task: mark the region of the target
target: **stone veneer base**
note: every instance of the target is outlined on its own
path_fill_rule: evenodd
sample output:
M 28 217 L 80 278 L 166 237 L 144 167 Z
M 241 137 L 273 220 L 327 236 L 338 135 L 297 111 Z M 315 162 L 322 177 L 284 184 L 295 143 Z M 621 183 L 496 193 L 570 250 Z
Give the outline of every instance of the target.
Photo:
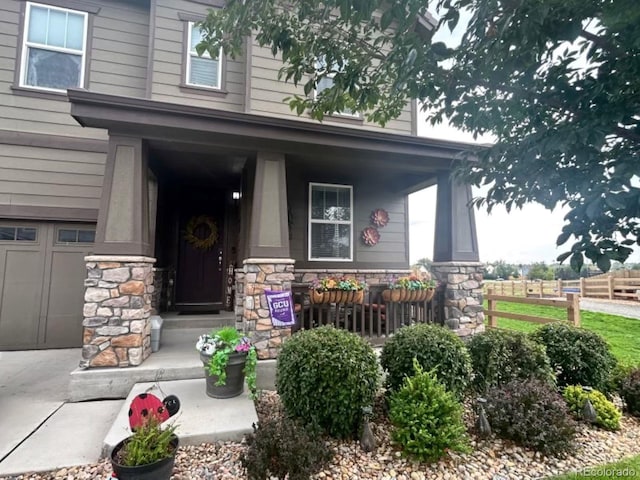
M 242 272 L 236 272 L 236 302 L 241 302 L 241 306 L 236 303 L 236 312 L 241 311 L 243 329 L 256 347 L 259 359 L 265 359 L 276 358 L 283 340 L 291 335 L 291 328 L 273 328 L 264 290 L 279 291 L 290 291 L 294 277 L 294 259 L 285 259 L 251 258 L 244 260 Z
M 478 262 L 433 262 L 432 271 L 437 280 L 444 285 L 444 323 L 462 338 L 484 331 L 483 297 L 482 293 L 483 273 L 483 264 Z
M 85 257 L 87 272 L 83 313 L 83 342 L 81 368 L 100 367 L 124 367 L 140 365 L 151 353 L 150 337 L 151 327 L 150 323 L 152 294 L 154 293 L 154 258 L 139 256 L 92 255 Z

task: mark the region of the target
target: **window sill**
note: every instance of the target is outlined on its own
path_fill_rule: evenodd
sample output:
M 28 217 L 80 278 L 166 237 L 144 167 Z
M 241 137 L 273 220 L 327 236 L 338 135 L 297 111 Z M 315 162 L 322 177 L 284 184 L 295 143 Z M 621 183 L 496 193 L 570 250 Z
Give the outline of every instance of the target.
M 201 95 L 205 95 L 217 97 L 226 97 L 228 92 L 226 90 L 210 88 L 196 86 L 184 84 L 179 85 L 180 90 L 186 93 L 189 93 Z
M 46 91 L 33 88 L 24 87 L 13 85 L 10 87 L 13 92 L 16 95 L 38 98 L 44 98 L 54 100 L 63 101 L 67 101 L 67 92 L 62 92 Z
M 339 123 L 342 123 L 354 125 L 364 125 L 364 118 L 361 116 L 356 116 L 336 114 L 332 114 L 330 115 L 324 115 L 323 121 L 327 120 L 332 121 Z

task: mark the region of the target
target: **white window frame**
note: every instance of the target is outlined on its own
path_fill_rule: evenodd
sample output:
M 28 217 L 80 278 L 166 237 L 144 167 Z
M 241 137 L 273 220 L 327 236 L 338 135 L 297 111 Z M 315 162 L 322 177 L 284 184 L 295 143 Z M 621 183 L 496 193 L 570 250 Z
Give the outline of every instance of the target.
M 338 262 L 353 262 L 354 236 L 353 220 L 354 216 L 353 187 L 352 185 L 322 183 L 310 182 L 309 187 L 308 214 L 308 261 L 315 261 Z M 349 258 L 317 257 L 312 257 L 312 224 L 350 225 L 350 247 Z M 330 220 L 312 219 L 312 201 L 313 187 L 317 187 L 348 188 L 350 201 L 350 221 L 338 220 L 334 221 Z
M 362 117 L 361 113 L 357 111 L 349 113 L 350 112 L 335 112 L 330 115 L 336 116 L 340 116 L 357 119 L 361 119 Z M 336 72 L 327 73 L 326 78 L 331 79 L 333 85 L 333 80 L 336 74 Z M 317 59 L 316 64 L 318 69 L 321 69 L 322 65 L 321 61 Z M 314 90 L 314 100 L 316 100 L 319 93 L 316 87 Z M 326 61 L 325 64 L 324 69 L 328 71 L 328 66 L 326 66 Z
M 187 56 L 185 74 L 185 85 L 200 88 L 215 90 L 222 90 L 222 72 L 223 64 L 222 59 L 223 51 L 221 47 L 219 50 L 218 58 L 214 60 L 206 50 L 200 57 L 196 51 L 191 49 L 193 28 L 197 22 L 189 21 L 187 24 L 188 31 L 187 35 L 186 58 Z M 217 61 L 218 65 L 217 74 L 217 86 L 212 86 L 194 83 L 190 82 L 191 65 L 193 56 L 201 58 L 206 58 Z
M 29 47 L 81 56 L 79 85 L 74 87 L 84 88 L 85 84 L 85 77 L 87 50 L 88 20 L 88 13 L 81 11 L 32 2 L 27 2 L 26 5 L 23 32 L 22 50 L 19 81 L 19 86 L 23 88 L 52 92 L 66 92 L 66 89 L 58 89 L 27 84 L 26 81 L 28 51 Z M 31 10 L 33 6 L 69 13 L 77 14 L 83 16 L 83 28 L 82 51 L 78 50 L 51 46 L 28 41 Z

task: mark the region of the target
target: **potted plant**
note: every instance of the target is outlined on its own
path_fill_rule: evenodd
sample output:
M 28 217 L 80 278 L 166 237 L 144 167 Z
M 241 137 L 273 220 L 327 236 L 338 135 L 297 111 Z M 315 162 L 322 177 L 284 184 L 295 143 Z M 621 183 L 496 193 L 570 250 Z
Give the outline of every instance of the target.
M 242 335 L 233 327 L 229 326 L 200 336 L 196 344 L 196 348 L 200 353 L 200 357 L 204 365 L 206 382 L 206 392 L 208 396 L 215 398 L 230 398 L 240 395 L 244 390 L 245 377 L 252 398 L 256 398 L 256 372 L 257 356 L 256 349 L 251 343 L 248 337 Z
M 172 473 L 179 441 L 175 433 L 176 426 L 172 425 L 163 428 L 161 423 L 155 415 L 149 415 L 146 421 L 136 428 L 131 435 L 116 445 L 111 454 L 111 461 L 114 474 L 118 480 L 169 480 Z
M 435 292 L 436 282 L 431 279 L 421 278 L 415 274 L 414 274 L 393 279 L 390 283 L 388 289 L 383 290 L 382 294 L 383 298 L 386 302 L 414 302 L 431 301 Z
M 324 303 L 362 303 L 364 299 L 364 291 L 367 284 L 352 277 L 335 277 L 331 276 L 315 281 L 311 287 L 310 292 L 310 297 L 311 303 L 317 304 Z

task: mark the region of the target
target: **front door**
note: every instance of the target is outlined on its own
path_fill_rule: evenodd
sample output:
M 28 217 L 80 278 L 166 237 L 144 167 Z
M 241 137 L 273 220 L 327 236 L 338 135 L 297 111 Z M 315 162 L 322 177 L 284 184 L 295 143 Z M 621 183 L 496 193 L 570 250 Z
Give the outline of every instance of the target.
M 216 311 L 221 309 L 223 305 L 224 245 L 224 196 L 202 192 L 182 201 L 179 218 L 178 256 L 176 278 L 176 310 L 181 311 Z

